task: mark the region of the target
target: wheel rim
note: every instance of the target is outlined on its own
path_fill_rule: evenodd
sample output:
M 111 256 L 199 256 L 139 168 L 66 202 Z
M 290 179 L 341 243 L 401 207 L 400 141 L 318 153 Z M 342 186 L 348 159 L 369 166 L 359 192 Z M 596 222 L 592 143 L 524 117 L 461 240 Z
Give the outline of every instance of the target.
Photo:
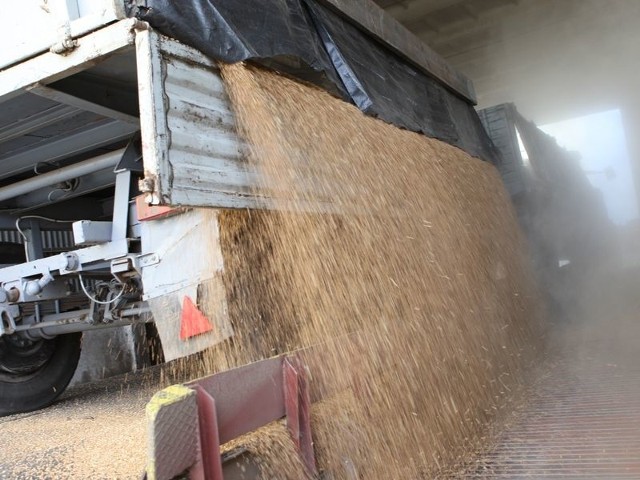
M 19 380 L 31 376 L 39 371 L 49 362 L 55 351 L 55 340 L 45 340 L 31 341 L 20 336 L 16 335 L 11 335 L 0 338 L 0 378 L 6 380 Z

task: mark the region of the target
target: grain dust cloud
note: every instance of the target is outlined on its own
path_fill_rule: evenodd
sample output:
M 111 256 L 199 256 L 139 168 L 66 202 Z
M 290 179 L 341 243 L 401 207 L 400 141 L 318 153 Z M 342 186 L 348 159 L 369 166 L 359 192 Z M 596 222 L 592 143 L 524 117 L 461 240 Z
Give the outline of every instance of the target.
M 316 89 L 249 65 L 223 66 L 223 74 L 248 151 L 249 163 L 262 181 L 256 193 L 263 197 L 269 211 L 224 212 L 220 219 L 234 339 L 206 356 L 203 371 L 210 372 L 302 348 L 322 348 L 322 369 L 311 369 L 313 390 L 324 400 L 313 405 L 312 426 L 319 468 L 330 478 L 406 478 L 524 476 L 540 478 L 559 472 L 554 447 L 583 460 L 570 464 L 573 471 L 589 478 L 593 466 L 607 461 L 607 432 L 620 438 L 625 436 L 600 402 L 603 398 L 631 426 L 637 386 L 635 361 L 639 336 L 636 256 L 637 221 L 621 226 L 611 221 L 601 194 L 594 188 L 578 154 L 556 146 L 551 156 L 530 147 L 527 160 L 529 219 L 518 215 L 518 199 L 510 198 L 496 169 L 450 145 L 385 124 Z M 475 50 L 469 68 L 485 107 L 503 102 L 495 93 L 496 71 L 504 79 L 522 114 L 541 124 L 618 106 L 633 126 L 633 110 L 602 93 L 626 95 L 631 74 L 609 75 L 615 68 L 594 68 L 583 53 L 618 48 L 629 23 L 621 8 L 605 18 L 603 3 L 558 5 L 557 17 L 573 16 L 572 27 L 521 31 L 521 16 L 501 26 L 507 43 L 500 57 L 478 63 Z M 264 463 L 264 478 L 302 478 L 303 470 L 282 429 L 272 426 L 270 431 L 243 441 Z M 611 32 L 606 18 L 618 18 L 623 28 L 591 48 L 596 32 Z M 548 55 L 548 66 L 528 71 L 526 55 L 539 59 L 541 47 Z M 568 414 L 574 404 L 593 415 L 578 426 Z M 631 439 L 621 457 L 631 459 L 640 446 Z M 561 440 L 552 436 L 560 424 L 574 429 Z M 542 110 L 555 99 L 567 100 L 553 112 Z M 610 67 L 622 57 L 602 54 Z M 625 470 L 607 462 L 612 476 Z M 584 97 L 594 97 L 594 104 L 585 108 Z M 539 458 L 526 457 L 527 451 L 541 454 Z M 585 445 L 605 449 L 583 451 Z M 599 11 L 604 21 L 592 20 Z
M 480 108 L 512 101 L 521 114 L 555 137 L 560 153 L 545 159 L 533 148 L 528 153 L 533 202 L 540 213 L 534 225 L 537 235 L 545 238 L 548 261 L 535 264 L 543 275 L 539 277 L 552 308 L 550 319 L 558 327 L 552 336 L 561 351 L 560 338 L 566 340 L 566 349 L 590 350 L 592 342 L 580 344 L 577 340 L 585 328 L 591 337 L 609 345 L 608 353 L 629 364 L 635 360 L 640 335 L 636 326 L 637 295 L 633 288 L 639 281 L 637 245 L 640 234 L 640 220 L 638 216 L 639 144 L 636 133 L 640 125 L 637 88 L 638 78 L 637 62 L 632 62 L 640 36 L 636 27 L 640 4 L 626 1 L 569 0 L 561 2 L 527 0 L 495 11 L 495 24 L 488 18 L 475 23 L 492 25 L 490 42 L 479 41 L 471 52 L 465 52 L 465 41 L 446 51 L 446 30 L 430 39 L 430 45 L 443 53 L 453 65 L 472 79 L 478 92 Z M 556 164 L 546 177 L 535 171 L 541 163 Z
M 428 478 L 449 473 L 487 440 L 489 424 L 503 418 L 517 399 L 542 344 L 544 332 L 542 311 L 526 251 L 511 202 L 494 167 L 448 144 L 388 125 L 319 90 L 252 66 L 224 66 L 222 71 L 248 151 L 249 163 L 262 180 L 258 189 L 270 210 L 225 211 L 219 218 L 230 313 L 235 334 L 231 340 L 208 353 L 201 362 L 190 367 L 205 374 L 307 347 L 323 350 L 320 368 L 310 368 L 312 391 L 324 399 L 313 406 L 312 423 L 319 468 L 334 478 Z M 275 448 L 267 448 L 263 438 L 261 456 L 282 455 L 281 440 L 274 440 Z M 287 478 L 300 478 L 295 461 L 280 463 L 280 469 L 292 469 Z

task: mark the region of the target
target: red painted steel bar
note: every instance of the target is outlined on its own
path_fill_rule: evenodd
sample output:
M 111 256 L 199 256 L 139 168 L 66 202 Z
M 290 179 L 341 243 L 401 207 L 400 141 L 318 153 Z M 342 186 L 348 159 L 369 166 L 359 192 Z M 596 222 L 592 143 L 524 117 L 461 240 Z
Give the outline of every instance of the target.
M 304 366 L 297 357 L 289 357 L 284 360 L 283 368 L 285 391 L 285 404 L 287 423 L 287 427 L 309 473 L 314 476 L 317 472 L 310 422 L 310 398 L 308 385 Z
M 308 381 L 304 365 L 297 356 L 281 356 L 213 375 L 185 385 L 195 392 L 197 409 L 174 409 L 178 412 L 186 412 L 170 419 L 177 425 L 193 424 L 193 435 L 197 437 L 197 453 L 187 462 L 189 466 L 189 478 L 193 480 L 223 480 L 223 470 L 220 449 L 221 445 L 240 436 L 258 429 L 270 423 L 286 417 L 289 433 L 310 475 L 317 474 L 310 421 L 310 398 Z M 166 435 L 161 438 L 165 443 L 156 447 L 155 452 L 171 452 L 176 450 L 172 436 Z M 150 464 L 158 465 L 162 459 L 154 458 Z M 185 464 L 183 458 L 177 464 Z M 156 430 L 163 425 L 155 425 Z M 187 414 L 189 418 L 179 417 Z M 165 480 L 157 476 L 158 480 Z

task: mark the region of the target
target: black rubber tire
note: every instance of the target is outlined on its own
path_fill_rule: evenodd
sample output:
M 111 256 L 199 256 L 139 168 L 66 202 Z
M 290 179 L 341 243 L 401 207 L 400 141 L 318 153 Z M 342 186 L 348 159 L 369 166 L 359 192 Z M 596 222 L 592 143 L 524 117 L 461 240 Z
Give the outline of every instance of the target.
M 0 372 L 0 416 L 22 413 L 40 409 L 50 405 L 65 389 L 73 377 L 79 360 L 81 349 L 82 333 L 73 333 L 58 336 L 47 342 L 54 342 L 53 352 L 46 364 L 33 373 L 23 375 L 9 374 L 5 372 Z
M 25 375 L 7 373 L 0 368 L 0 417 L 13 414 L 27 412 L 43 408 L 51 404 L 65 389 L 71 380 L 77 367 L 81 350 L 81 333 L 59 335 L 53 339 L 43 341 L 48 343 L 47 347 L 53 350 L 45 365 Z M 0 264 L 17 264 L 25 261 L 24 247 L 20 244 L 0 242 Z M 0 351 L 3 347 L 5 340 L 0 339 Z
M 25 253 L 24 246 L 20 244 L 16 243 L 6 242 L 0 242 L 0 265 L 4 265 L 11 264 L 21 263 L 25 261 Z

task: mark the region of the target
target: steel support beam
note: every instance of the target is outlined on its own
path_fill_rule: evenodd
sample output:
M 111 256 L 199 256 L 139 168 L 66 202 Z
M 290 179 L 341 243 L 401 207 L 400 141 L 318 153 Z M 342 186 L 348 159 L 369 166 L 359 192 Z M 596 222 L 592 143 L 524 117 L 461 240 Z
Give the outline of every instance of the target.
M 41 84 L 38 84 L 27 89 L 28 92 L 53 101 L 85 111 L 92 112 L 102 116 L 116 120 L 139 127 L 139 118 L 113 109 L 76 96 Z
M 136 118 L 139 118 L 138 93 L 138 87 L 135 80 L 112 80 L 104 78 L 88 72 L 81 72 L 73 76 L 58 81 L 48 86 L 60 92 L 71 94 L 77 97 L 95 104 L 110 108 Z M 134 52 L 131 52 L 131 65 L 135 68 L 135 57 Z
M 150 323 L 152 318 L 147 307 L 140 307 L 124 313 L 130 315 L 122 315 L 122 319 L 117 320 L 109 323 L 93 323 L 90 310 L 81 310 L 49 315 L 45 315 L 40 323 L 33 324 L 33 323 L 20 324 L 15 327 L 15 331 L 32 340 L 36 340 L 44 338 L 50 338 L 61 335 L 72 333 L 121 327 L 141 323 Z M 133 317 L 128 320 L 127 317 Z
M 130 193 L 131 173 L 128 169 L 116 173 L 116 179 L 115 194 L 113 212 L 111 241 L 114 242 L 126 239 L 127 237 Z
M 36 164 L 44 162 L 55 162 L 96 149 L 103 147 L 128 138 L 136 131 L 139 127 L 117 121 L 103 122 L 67 136 L 58 137 L 54 140 L 40 143 L 36 147 L 21 152 L 0 157 L 1 172 L 0 179 L 8 177 L 31 170 Z
M 65 105 L 58 105 L 23 119 L 18 120 L 4 127 L 0 128 L 0 143 L 8 141 L 46 127 L 57 122 L 62 121 L 78 113 L 76 109 Z
M 80 179 L 77 187 L 70 191 L 66 192 L 54 186 L 48 186 L 14 198 L 6 202 L 7 207 L 14 212 L 22 212 L 42 207 L 47 207 L 85 195 L 114 186 L 116 177 L 111 166 L 109 168 L 85 175 Z M 93 218 L 96 216 L 104 216 L 104 211 L 97 212 L 91 209 L 85 210 L 87 206 L 87 199 L 83 198 L 83 210 L 66 218 Z M 62 212 L 58 211 L 50 214 L 40 213 L 46 216 L 53 216 L 59 219 Z M 64 214 L 70 211 L 68 204 L 64 208 Z
M 30 261 L 45 257 L 44 256 L 44 251 L 40 226 L 38 222 L 32 219 L 27 219 L 25 228 L 23 226 L 23 233 L 26 238 L 25 244 L 26 248 L 26 260 Z
M 60 55 L 48 52 L 20 63 L 0 72 L 0 102 L 21 94 L 24 89 L 36 83 L 50 83 L 72 75 L 102 61 L 109 55 L 126 49 L 134 43 L 134 28 L 145 28 L 145 24 L 133 19 L 125 19 L 114 24 L 100 29 L 79 39 L 79 46 L 67 55 Z
M 23 195 L 28 194 L 39 189 L 97 172 L 104 169 L 110 168 L 114 168 L 125 150 L 121 149 L 96 157 L 44 174 L 40 175 L 18 182 L 0 188 L 0 202 Z

